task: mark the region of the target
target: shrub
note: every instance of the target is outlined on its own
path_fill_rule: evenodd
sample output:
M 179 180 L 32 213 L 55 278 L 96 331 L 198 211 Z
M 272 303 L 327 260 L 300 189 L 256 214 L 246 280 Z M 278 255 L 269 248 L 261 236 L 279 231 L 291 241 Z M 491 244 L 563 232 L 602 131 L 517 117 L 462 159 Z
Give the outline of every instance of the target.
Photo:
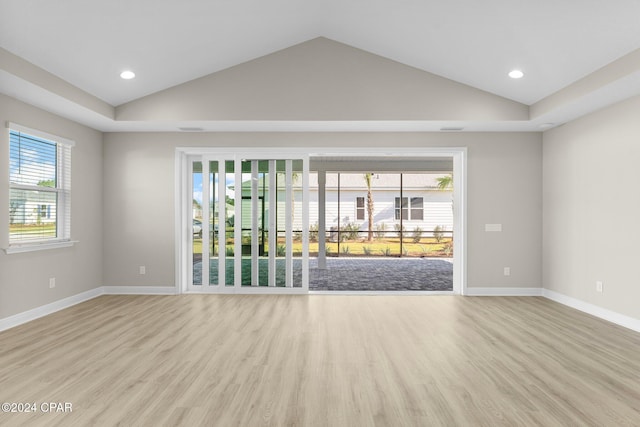
M 383 255 L 386 256 L 391 256 L 392 254 L 391 250 L 389 246 L 387 246 L 384 250 L 380 250 Z
M 444 236 L 444 227 L 438 225 L 434 228 L 433 233 L 433 235 L 435 239 L 438 243 L 441 242 Z
M 226 246 L 225 252 L 226 256 L 233 256 L 234 254 L 234 247 L 232 246 Z
M 285 256 L 286 254 L 286 249 L 285 245 L 277 245 L 276 250 L 276 256 L 281 257 Z
M 421 227 L 417 226 L 413 229 L 412 238 L 413 243 L 419 243 L 422 237 L 422 235 L 423 231 Z
M 348 240 L 357 240 L 359 233 L 360 226 L 355 223 L 347 223 L 341 227 L 340 232 L 341 230 L 341 241 Z
M 376 240 L 381 240 L 385 238 L 386 224 L 384 223 L 380 223 L 375 226 L 375 228 L 374 235 Z
M 341 251 L 342 254 L 349 254 L 350 252 L 350 247 L 345 245 L 343 246 L 342 246 L 340 251 Z
M 310 226 L 309 229 L 309 241 L 312 242 L 317 242 L 318 240 L 318 232 L 319 226 L 317 222 L 315 224 Z
M 453 251 L 453 246 L 452 242 L 448 242 L 444 245 L 443 250 L 443 251 L 447 257 L 451 256 L 451 255 Z
M 400 224 L 394 224 L 394 230 L 396 231 L 397 235 L 397 237 L 402 237 L 402 234 L 406 231 L 406 227 L 403 225 L 401 228 Z
M 363 246 L 363 251 L 366 256 L 368 256 L 372 255 L 372 248 L 369 246 Z

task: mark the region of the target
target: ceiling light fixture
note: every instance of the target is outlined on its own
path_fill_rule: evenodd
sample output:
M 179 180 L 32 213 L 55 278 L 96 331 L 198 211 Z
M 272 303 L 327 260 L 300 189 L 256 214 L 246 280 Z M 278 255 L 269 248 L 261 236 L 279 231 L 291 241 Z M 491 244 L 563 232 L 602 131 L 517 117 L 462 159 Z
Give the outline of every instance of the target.
M 135 78 L 135 73 L 129 70 L 128 70 L 121 72 L 120 76 L 122 79 L 129 80 Z
M 519 79 L 523 77 L 524 75 L 524 74 L 521 70 L 515 69 L 508 73 L 509 77 L 513 79 Z

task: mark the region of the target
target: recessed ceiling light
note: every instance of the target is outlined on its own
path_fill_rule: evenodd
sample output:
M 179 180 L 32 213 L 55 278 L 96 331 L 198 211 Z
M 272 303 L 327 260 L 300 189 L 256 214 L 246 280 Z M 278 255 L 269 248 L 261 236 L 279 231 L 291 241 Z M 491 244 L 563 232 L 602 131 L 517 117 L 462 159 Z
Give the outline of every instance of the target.
M 521 70 L 515 69 L 511 71 L 507 74 L 513 79 L 519 79 L 523 77 L 524 75 L 524 74 Z
M 135 73 L 129 70 L 125 70 L 127 71 L 123 71 L 120 75 L 121 78 L 127 80 L 135 78 Z

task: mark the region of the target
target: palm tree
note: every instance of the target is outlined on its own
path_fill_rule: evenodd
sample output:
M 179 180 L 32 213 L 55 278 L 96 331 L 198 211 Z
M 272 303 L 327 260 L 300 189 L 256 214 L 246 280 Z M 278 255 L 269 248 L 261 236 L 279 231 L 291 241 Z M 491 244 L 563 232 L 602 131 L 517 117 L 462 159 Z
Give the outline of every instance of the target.
M 452 188 L 453 186 L 453 178 L 452 174 L 450 174 L 443 177 L 437 178 L 437 188 L 440 190 L 448 190 Z
M 437 188 L 442 191 L 453 190 L 453 178 L 452 174 L 448 174 L 448 175 L 436 179 L 437 183 Z M 453 212 L 453 196 L 452 194 L 451 206 L 452 214 Z
M 374 204 L 372 192 L 372 181 L 373 173 L 368 173 L 363 176 L 365 180 L 367 187 L 367 203 L 368 225 L 368 242 L 373 242 L 373 225 L 374 219 L 373 215 L 374 211 Z

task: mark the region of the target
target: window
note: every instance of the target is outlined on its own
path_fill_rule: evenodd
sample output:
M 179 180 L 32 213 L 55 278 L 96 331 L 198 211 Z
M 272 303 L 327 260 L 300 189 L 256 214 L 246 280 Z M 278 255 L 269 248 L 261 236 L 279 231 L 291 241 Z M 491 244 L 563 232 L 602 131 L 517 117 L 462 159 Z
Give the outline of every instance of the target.
M 10 123 L 9 128 L 10 157 L 9 172 L 10 187 L 9 192 L 9 246 L 8 253 L 52 247 L 70 245 L 70 233 L 71 179 L 70 174 L 72 141 Z
M 365 198 L 363 197 L 356 197 L 356 219 L 359 220 L 364 220 L 365 218 Z
M 402 197 L 402 204 L 400 197 L 395 197 L 395 219 L 400 221 L 400 214 L 403 220 L 423 220 L 424 216 L 423 211 L 423 197 L 411 197 L 413 198 Z
M 410 212 L 410 216 L 411 220 L 423 220 L 423 198 L 421 197 L 412 197 L 411 199 Z

